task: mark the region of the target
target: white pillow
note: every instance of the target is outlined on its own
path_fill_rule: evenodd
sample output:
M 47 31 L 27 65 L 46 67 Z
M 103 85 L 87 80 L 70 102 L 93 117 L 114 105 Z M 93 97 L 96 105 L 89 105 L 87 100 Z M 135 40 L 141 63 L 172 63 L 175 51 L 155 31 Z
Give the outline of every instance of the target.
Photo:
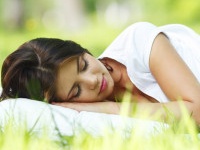
M 149 136 L 149 135 L 161 132 L 163 128 L 169 127 L 167 125 L 159 122 L 143 120 L 126 117 L 123 117 L 119 115 L 115 115 L 100 113 L 89 112 L 83 111 L 79 113 L 78 111 L 67 108 L 62 107 L 53 105 L 38 101 L 27 99 L 20 98 L 16 99 L 10 99 L 0 102 L 0 125 L 2 126 L 2 130 L 11 117 L 13 121 L 13 126 L 22 126 L 26 123 L 27 129 L 35 133 L 41 133 L 44 128 L 48 129 L 50 136 L 54 138 L 58 137 L 59 133 L 64 136 L 68 136 L 73 135 L 79 133 L 83 130 L 95 136 L 102 136 L 107 128 L 111 132 L 116 130 L 121 132 L 124 136 L 128 136 L 131 132 L 136 126 L 140 126 L 141 131 L 141 135 Z

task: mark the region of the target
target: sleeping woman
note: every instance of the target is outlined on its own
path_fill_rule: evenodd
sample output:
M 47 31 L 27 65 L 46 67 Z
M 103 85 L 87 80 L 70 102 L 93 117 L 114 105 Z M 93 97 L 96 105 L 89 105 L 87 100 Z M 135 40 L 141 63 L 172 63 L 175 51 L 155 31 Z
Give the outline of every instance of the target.
M 128 93 L 131 98 L 128 111 L 131 114 L 136 105 L 135 116 L 139 116 L 148 111 L 149 118 L 158 112 L 162 119 L 166 119 L 167 115 L 166 109 L 172 113 L 178 119 L 182 118 L 180 100 L 197 124 L 200 124 L 200 36 L 191 29 L 183 25 L 176 24 L 172 24 L 159 27 L 147 22 L 139 22 L 130 26 L 122 32 L 98 58 L 93 57 L 89 51 L 73 41 L 68 41 L 52 38 L 37 38 L 25 43 L 7 57 L 3 63 L 2 70 L 1 80 L 3 91 L 1 96 L 1 100 L 9 98 L 27 98 L 44 101 L 57 105 L 74 109 L 80 111 L 89 111 L 112 114 L 119 114 L 121 110 L 123 97 Z

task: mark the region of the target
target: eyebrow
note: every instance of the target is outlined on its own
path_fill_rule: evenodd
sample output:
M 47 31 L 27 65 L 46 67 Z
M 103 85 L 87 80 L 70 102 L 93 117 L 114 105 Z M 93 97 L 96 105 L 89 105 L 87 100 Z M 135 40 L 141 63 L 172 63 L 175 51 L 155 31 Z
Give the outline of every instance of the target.
M 79 72 L 79 58 L 81 57 L 77 57 L 76 61 L 77 65 L 77 75 Z M 67 101 L 70 94 L 74 88 L 76 84 L 74 83 L 71 88 L 67 96 Z

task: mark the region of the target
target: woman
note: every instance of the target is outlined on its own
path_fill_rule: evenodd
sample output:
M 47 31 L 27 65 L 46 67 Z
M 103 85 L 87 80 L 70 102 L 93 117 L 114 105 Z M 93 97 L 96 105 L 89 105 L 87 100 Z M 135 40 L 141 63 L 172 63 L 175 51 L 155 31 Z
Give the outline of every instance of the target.
M 88 51 L 72 41 L 64 41 L 57 39 L 51 39 L 43 38 L 35 39 L 24 44 L 16 51 L 6 58 L 2 70 L 2 89 L 3 87 L 2 99 L 13 97 L 23 97 L 44 100 L 54 104 L 75 109 L 80 111 L 83 110 L 115 114 L 119 114 L 122 104 L 115 102 L 121 100 L 126 92 L 131 95 L 131 102 L 129 106 L 130 115 L 137 102 L 137 109 L 135 114 L 139 116 L 147 110 L 149 117 L 159 112 L 162 118 L 166 119 L 168 111 L 174 114 L 176 118 L 181 119 L 181 114 L 180 99 L 195 121 L 200 125 L 200 70 L 198 67 L 200 64 L 200 37 L 192 30 L 182 25 L 169 25 L 158 27 L 146 22 L 140 22 L 132 25 L 120 34 L 98 59 L 95 59 Z

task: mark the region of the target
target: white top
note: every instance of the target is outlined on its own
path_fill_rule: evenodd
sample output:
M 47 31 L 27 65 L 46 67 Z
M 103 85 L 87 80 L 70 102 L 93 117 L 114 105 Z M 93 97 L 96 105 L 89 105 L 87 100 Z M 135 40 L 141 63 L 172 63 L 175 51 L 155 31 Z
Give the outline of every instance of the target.
M 158 27 L 150 23 L 144 22 L 139 22 L 130 26 L 121 33 L 111 44 L 100 56 L 99 58 L 108 57 L 118 61 L 126 66 L 127 68 L 128 75 L 135 86 L 143 92 L 148 95 L 156 99 L 160 102 L 168 102 L 169 100 L 163 92 L 153 76 L 150 71 L 149 64 L 149 59 L 152 45 L 155 38 L 160 32 L 164 33 L 167 36 L 177 52 L 186 63 L 199 81 L 200 81 L 200 36 L 193 31 L 189 28 L 183 25 L 178 24 L 174 24 Z

